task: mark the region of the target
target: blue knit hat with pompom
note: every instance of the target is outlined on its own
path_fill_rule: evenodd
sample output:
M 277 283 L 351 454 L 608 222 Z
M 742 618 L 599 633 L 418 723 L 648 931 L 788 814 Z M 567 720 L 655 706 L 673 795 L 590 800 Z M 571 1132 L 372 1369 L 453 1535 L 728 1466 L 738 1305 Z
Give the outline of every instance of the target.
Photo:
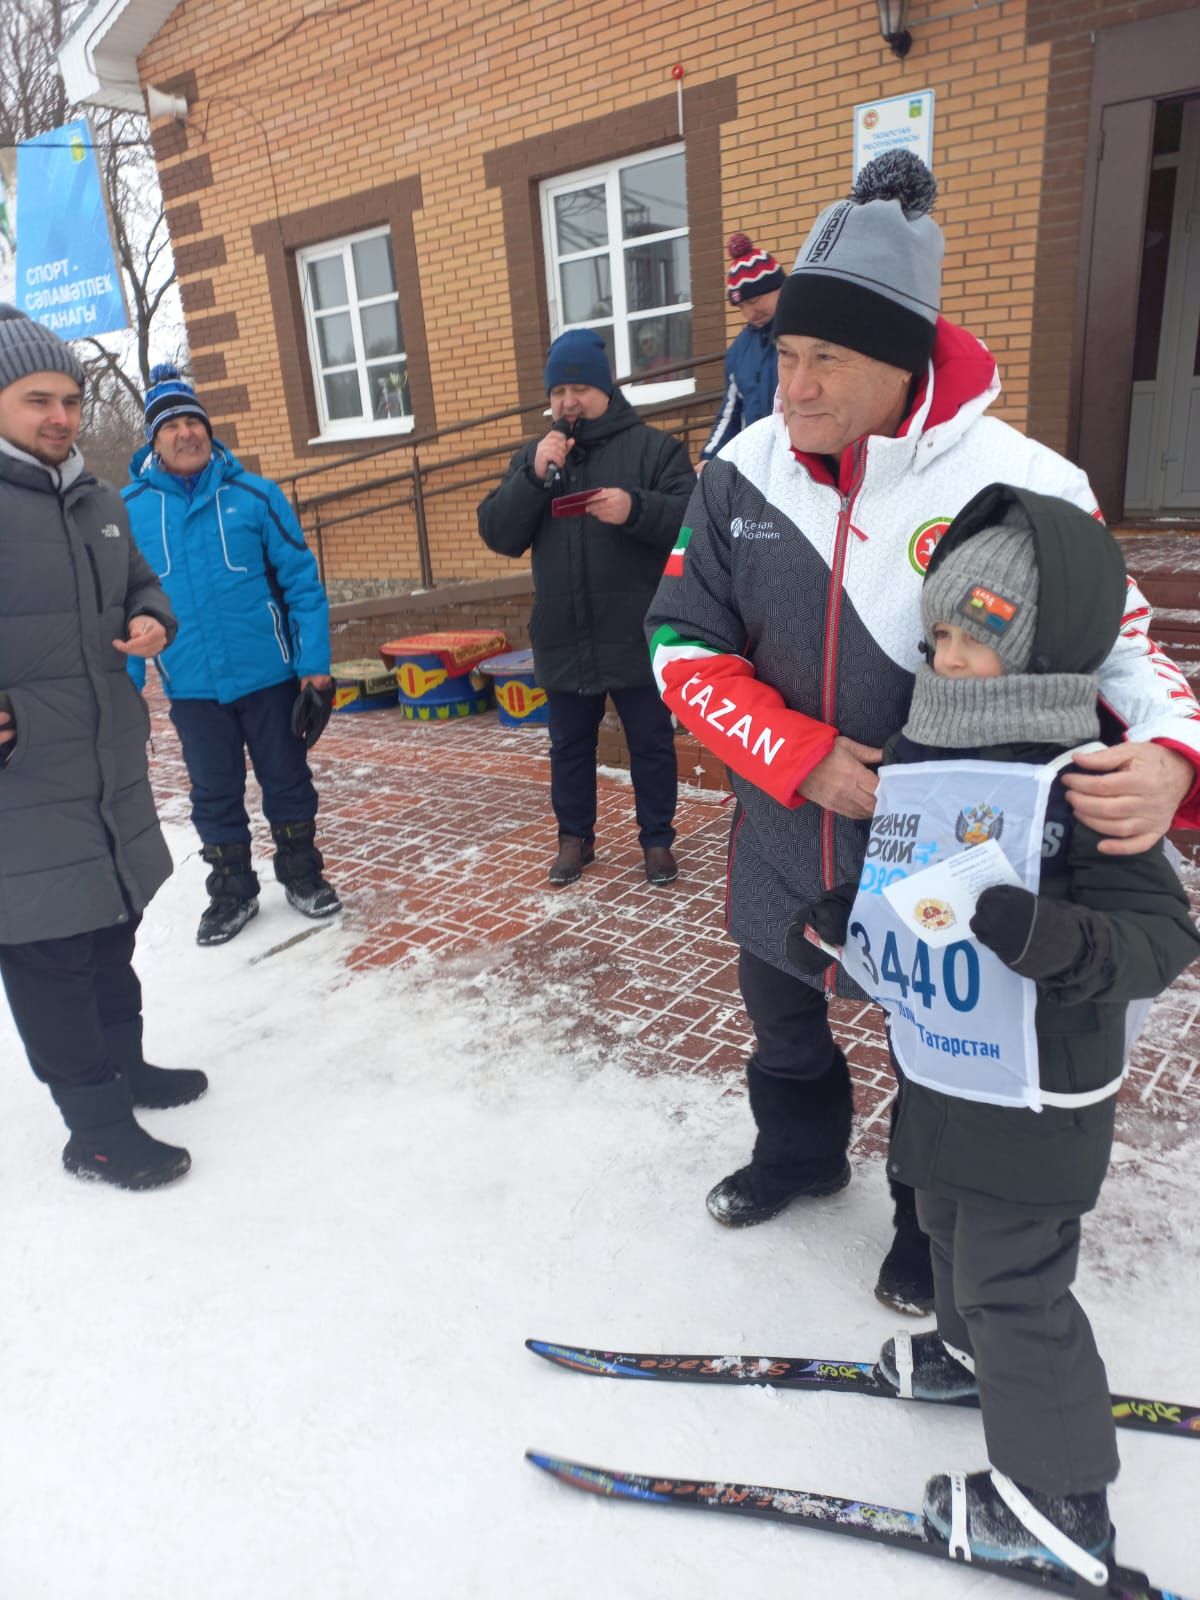
M 144 408 L 145 434 L 148 443 L 152 445 L 157 428 L 165 421 L 182 416 L 196 417 L 203 422 L 211 438 L 212 428 L 206 409 L 197 397 L 193 389 L 173 364 L 157 364 L 150 372 L 150 385 L 146 394 Z

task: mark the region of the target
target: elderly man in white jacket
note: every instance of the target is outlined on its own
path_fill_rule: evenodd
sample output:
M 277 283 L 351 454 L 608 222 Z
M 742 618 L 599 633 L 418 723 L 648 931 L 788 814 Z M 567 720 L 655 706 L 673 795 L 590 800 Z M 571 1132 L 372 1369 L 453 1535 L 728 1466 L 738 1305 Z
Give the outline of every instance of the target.
M 667 706 L 731 771 L 738 801 L 730 848 L 728 925 L 740 948 L 739 982 L 757 1042 L 748 1064 L 749 1099 L 758 1134 L 751 1161 L 716 1185 L 707 1198 L 712 1216 L 729 1227 L 765 1222 L 797 1198 L 829 1195 L 848 1183 L 851 1094 L 847 1064 L 830 1031 L 826 1001 L 836 993 L 860 996 L 838 968 L 808 979 L 789 964 L 784 947 L 787 925 L 805 903 L 861 873 L 882 745 L 903 723 L 919 658 L 921 581 L 933 546 L 954 516 L 981 488 L 998 481 L 1066 499 L 1100 517 L 1087 479 L 1076 466 L 985 413 L 1000 392 L 995 362 L 981 342 L 939 316 L 943 236 L 929 213 L 937 190 L 931 173 L 909 152 L 892 152 L 865 167 L 850 197 L 819 216 L 780 295 L 775 318 L 781 410 L 743 431 L 702 474 L 647 620 L 656 674 Z M 1101 848 L 1117 853 L 1143 851 L 1172 824 L 1200 817 L 1194 794 L 1200 757 L 1200 710 L 1181 674 L 1147 636 L 1149 607 L 1131 582 L 1121 636 L 1099 675 L 1106 749 L 1085 757 L 1065 780 L 1077 819 L 1109 837 Z M 927 1312 L 933 1303 L 928 1247 L 916 1224 L 912 1191 L 893 1183 L 897 1232 L 875 1291 L 896 1308 Z

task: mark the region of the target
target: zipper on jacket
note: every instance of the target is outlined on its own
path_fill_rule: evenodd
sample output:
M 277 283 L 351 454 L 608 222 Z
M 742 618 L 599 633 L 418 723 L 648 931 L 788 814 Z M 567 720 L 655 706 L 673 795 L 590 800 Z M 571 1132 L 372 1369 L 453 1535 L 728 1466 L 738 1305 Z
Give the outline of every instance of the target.
M 855 468 L 849 491 L 841 499 L 831 560 L 830 583 L 822 658 L 821 719 L 833 727 L 836 707 L 837 642 L 843 596 L 843 581 L 848 544 L 852 531 L 851 512 L 865 473 L 867 447 L 865 443 L 854 447 L 856 455 Z M 820 824 L 820 865 L 822 886 L 827 891 L 836 888 L 835 813 L 823 809 Z M 825 986 L 826 998 L 833 998 L 834 986 L 827 977 Z
M 92 574 L 96 600 L 98 616 L 102 616 L 104 611 L 101 581 L 95 555 L 91 547 L 86 541 L 83 541 L 84 548 Z

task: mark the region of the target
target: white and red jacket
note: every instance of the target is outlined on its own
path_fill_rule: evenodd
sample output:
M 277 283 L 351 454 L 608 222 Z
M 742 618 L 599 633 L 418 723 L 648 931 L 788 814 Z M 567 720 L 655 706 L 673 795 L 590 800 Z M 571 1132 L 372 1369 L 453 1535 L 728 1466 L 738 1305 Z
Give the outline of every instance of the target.
M 783 935 L 798 905 L 860 872 L 867 827 L 804 803 L 798 786 L 841 735 L 878 747 L 904 723 L 921 639 L 920 590 L 929 553 L 956 513 L 984 486 L 1001 481 L 1064 498 L 1098 516 L 1096 501 L 1080 468 L 985 413 L 1001 391 L 994 360 L 978 339 L 942 319 L 926 379 L 897 437 L 866 436 L 842 454 L 835 482 L 826 459 L 794 453 L 780 412 L 739 433 L 698 479 L 680 536 L 647 617 L 654 668 L 664 699 L 678 719 L 729 766 L 740 805 L 731 842 L 729 928 L 738 944 L 787 971 Z M 1148 637 L 1150 609 L 1132 581 L 1121 635 L 1100 672 L 1102 699 L 1133 740 L 1157 740 L 1183 752 L 1200 768 L 1200 709 L 1181 673 Z M 1195 789 L 1178 818 L 1186 826 L 1200 821 Z

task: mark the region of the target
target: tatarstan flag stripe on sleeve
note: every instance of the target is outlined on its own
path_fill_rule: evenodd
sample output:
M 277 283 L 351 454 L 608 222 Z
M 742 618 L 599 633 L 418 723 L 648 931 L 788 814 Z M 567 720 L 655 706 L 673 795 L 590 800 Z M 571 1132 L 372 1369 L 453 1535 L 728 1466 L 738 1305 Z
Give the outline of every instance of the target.
M 667 666 L 673 661 L 701 659 L 724 653 L 701 641 L 684 637 L 669 625 L 665 624 L 656 629 L 651 639 L 651 650 L 652 666 L 660 692 L 663 688 L 663 674 Z M 691 530 L 684 530 L 689 536 Z
M 664 576 L 682 577 L 684 557 L 693 532 L 690 527 L 684 526 L 680 530 L 676 544 L 668 557 L 664 570 Z

